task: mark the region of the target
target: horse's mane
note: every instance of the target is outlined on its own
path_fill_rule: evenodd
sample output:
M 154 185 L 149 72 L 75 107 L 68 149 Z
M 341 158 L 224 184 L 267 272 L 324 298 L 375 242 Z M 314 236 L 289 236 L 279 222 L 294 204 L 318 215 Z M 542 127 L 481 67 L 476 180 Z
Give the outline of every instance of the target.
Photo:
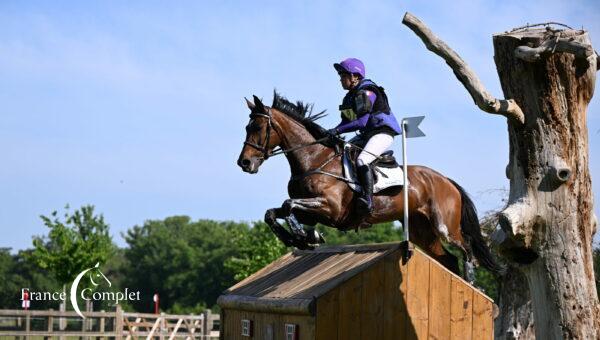
M 282 96 L 275 90 L 274 93 L 272 108 L 276 109 L 286 115 L 300 123 L 304 126 L 315 139 L 319 139 L 327 136 L 325 129 L 315 121 L 325 116 L 325 110 L 315 114 L 312 113 L 313 108 L 313 104 L 309 104 L 298 101 L 294 104 L 284 97 Z

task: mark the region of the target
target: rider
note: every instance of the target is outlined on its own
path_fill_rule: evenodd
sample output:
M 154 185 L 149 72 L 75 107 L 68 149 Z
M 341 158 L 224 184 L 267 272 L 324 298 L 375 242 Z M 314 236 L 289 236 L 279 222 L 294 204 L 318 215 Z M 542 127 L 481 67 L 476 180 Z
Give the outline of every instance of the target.
M 370 165 L 376 158 L 392 145 L 394 136 L 401 134 L 401 129 L 389 106 L 388 100 L 383 88 L 377 85 L 372 81 L 365 78 L 365 66 L 358 58 L 349 58 L 333 65 L 340 77 L 342 88 L 348 91 L 339 107 L 342 121 L 334 128 L 327 131 L 331 136 L 354 131 L 360 131 L 360 139 L 365 142 L 364 147 L 357 159 L 357 174 L 362 188 L 363 195 L 359 200 L 360 208 L 370 212 L 372 211 L 373 176 Z

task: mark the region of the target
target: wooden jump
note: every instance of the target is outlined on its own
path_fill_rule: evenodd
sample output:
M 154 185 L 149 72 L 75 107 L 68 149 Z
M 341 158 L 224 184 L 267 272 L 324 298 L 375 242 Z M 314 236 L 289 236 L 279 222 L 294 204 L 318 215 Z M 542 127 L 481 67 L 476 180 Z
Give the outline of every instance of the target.
M 241 334 L 250 330 L 254 339 L 322 339 L 326 340 L 359 339 L 466 339 L 480 340 L 493 339 L 493 301 L 480 291 L 449 271 L 417 248 L 408 263 L 403 263 L 400 242 L 370 245 L 325 247 L 312 251 L 295 251 L 284 256 L 226 291 L 218 300 L 221 310 L 221 339 L 251 339 Z

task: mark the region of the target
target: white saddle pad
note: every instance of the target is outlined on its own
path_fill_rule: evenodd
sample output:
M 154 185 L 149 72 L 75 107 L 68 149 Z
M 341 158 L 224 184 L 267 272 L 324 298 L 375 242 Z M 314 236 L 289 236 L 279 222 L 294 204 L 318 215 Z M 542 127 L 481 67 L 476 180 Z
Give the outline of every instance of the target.
M 374 181 L 373 192 L 376 193 L 389 187 L 400 186 L 404 185 L 403 170 L 400 166 L 392 168 L 382 167 L 378 167 L 376 166 L 374 170 L 375 176 Z M 349 156 L 349 152 L 351 145 L 345 143 L 342 161 L 343 165 L 344 177 L 349 181 L 347 182 L 351 189 L 357 192 L 362 192 L 359 182 L 354 171 L 352 171 L 351 161 Z

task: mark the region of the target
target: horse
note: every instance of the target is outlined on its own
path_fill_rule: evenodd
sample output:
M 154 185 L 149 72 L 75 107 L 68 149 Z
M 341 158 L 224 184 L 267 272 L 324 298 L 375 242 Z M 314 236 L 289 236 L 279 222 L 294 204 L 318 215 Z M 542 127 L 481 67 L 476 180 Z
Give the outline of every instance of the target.
M 323 241 L 313 229 L 304 229 L 303 225 L 314 226 L 318 223 L 345 231 L 353 229 L 357 231 L 377 223 L 403 220 L 403 191 L 406 185 L 386 189 L 372 196 L 374 208 L 371 213 L 360 212 L 355 207 L 358 195 L 351 189 L 342 176 L 342 161 L 339 143 L 331 141 L 325 129 L 315 122 L 325 111 L 312 115 L 312 106 L 299 101 L 292 103 L 275 91 L 272 107 L 265 106 L 258 97 L 254 96 L 253 101 L 245 100 L 250 111 L 250 120 L 246 128 L 246 137 L 237 163 L 243 171 L 252 174 L 257 173 L 261 164 L 269 158 L 278 154 L 285 154 L 290 167 L 291 176 L 288 186 L 289 199 L 285 200 L 281 207 L 268 209 L 265 215 L 265 221 L 278 238 L 288 246 L 304 249 Z M 424 166 L 410 165 L 408 169 L 409 229 L 410 240 L 455 274 L 460 275 L 458 258 L 444 247 L 444 243 L 460 249 L 465 264 L 472 274 L 473 254 L 478 263 L 497 275 L 503 275 L 506 268 L 494 259 L 482 236 L 475 206 L 463 188 L 452 180 L 434 170 Z M 285 219 L 290 227 L 291 233 L 276 220 Z

